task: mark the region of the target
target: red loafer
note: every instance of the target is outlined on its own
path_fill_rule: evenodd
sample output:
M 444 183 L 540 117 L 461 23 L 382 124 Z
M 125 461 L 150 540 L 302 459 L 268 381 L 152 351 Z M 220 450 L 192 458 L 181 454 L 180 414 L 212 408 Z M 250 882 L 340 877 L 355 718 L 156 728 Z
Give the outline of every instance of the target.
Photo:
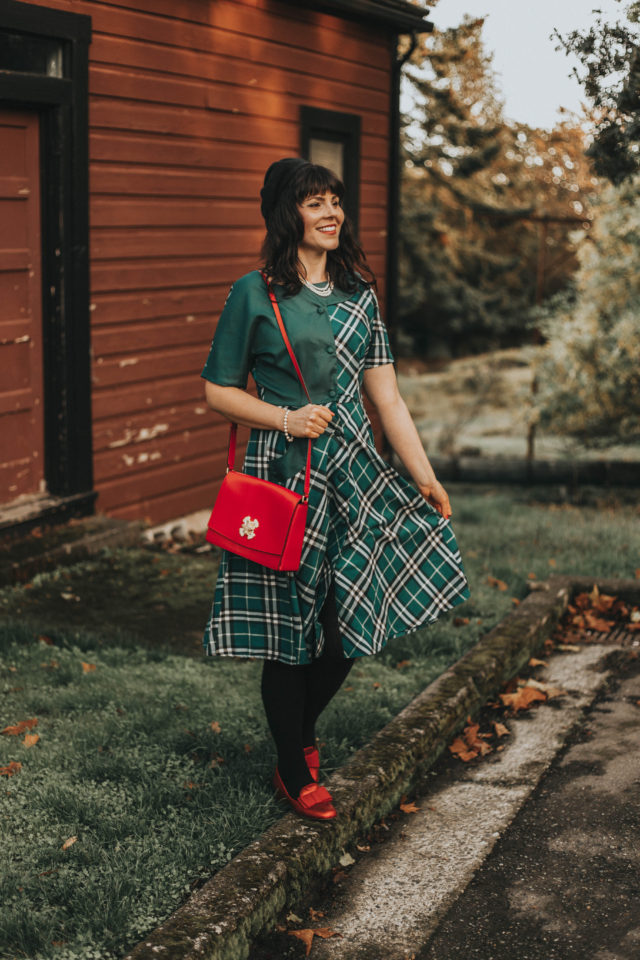
M 307 765 L 311 776 L 314 781 L 318 783 L 319 777 L 319 773 L 320 761 L 318 748 L 314 746 L 309 746 L 304 748 L 304 753 Z
M 290 797 L 280 777 L 278 769 L 276 769 L 273 782 L 279 797 L 288 801 L 295 811 L 302 815 L 312 819 L 327 820 L 336 817 L 337 813 L 333 804 L 331 795 L 322 785 L 311 783 L 304 786 L 297 798 Z

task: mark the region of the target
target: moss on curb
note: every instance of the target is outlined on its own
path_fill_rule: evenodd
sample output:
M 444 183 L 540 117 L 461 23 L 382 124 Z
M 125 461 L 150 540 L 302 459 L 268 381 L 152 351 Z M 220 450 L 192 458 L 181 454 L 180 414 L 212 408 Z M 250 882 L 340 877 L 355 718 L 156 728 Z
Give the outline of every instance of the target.
M 182 907 L 128 954 L 125 960 L 246 960 L 252 939 L 273 924 L 284 907 L 294 908 L 312 884 L 330 872 L 344 848 L 375 822 L 389 812 L 440 754 L 453 735 L 502 685 L 514 676 L 553 630 L 573 593 L 591 588 L 593 580 L 582 577 L 554 577 L 544 583 L 453 666 L 433 682 L 328 781 L 339 811 L 338 820 L 327 823 L 305 822 L 291 812 L 274 825 L 203 886 Z M 598 581 L 603 592 L 614 593 L 636 602 L 640 597 L 640 583 L 633 581 Z

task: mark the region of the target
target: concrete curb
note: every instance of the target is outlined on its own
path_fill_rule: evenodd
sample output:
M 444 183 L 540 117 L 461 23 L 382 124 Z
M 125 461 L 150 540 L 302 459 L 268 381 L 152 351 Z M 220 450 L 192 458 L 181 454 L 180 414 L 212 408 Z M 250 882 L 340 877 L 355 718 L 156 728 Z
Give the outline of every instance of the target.
M 436 759 L 469 715 L 480 709 L 487 699 L 515 675 L 550 634 L 573 594 L 592 587 L 594 578 L 554 577 L 543 583 L 462 658 L 422 692 L 327 782 L 339 811 L 337 820 L 326 824 L 303 820 L 291 812 L 246 848 L 190 898 L 171 917 L 134 948 L 124 960 L 246 960 L 253 938 L 273 924 L 285 905 L 292 908 L 312 884 L 331 872 L 345 847 L 391 810 Z M 640 581 L 598 581 L 600 589 L 637 601 L 640 596 Z

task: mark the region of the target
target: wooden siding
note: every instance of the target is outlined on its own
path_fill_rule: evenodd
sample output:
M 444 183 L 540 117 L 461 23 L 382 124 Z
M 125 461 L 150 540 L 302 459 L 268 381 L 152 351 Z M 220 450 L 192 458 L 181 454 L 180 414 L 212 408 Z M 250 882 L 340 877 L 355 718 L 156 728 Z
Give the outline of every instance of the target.
M 268 0 L 45 0 L 47 6 L 91 15 L 93 26 L 90 74 L 91 293 L 93 376 L 94 462 L 97 509 L 118 517 L 160 521 L 210 505 L 223 473 L 227 428 L 206 408 L 199 376 L 220 310 L 232 279 L 255 266 L 264 231 L 257 198 L 267 164 L 299 150 L 299 107 L 305 105 L 359 114 L 362 121 L 360 235 L 372 265 L 384 285 L 391 46 L 388 31 Z

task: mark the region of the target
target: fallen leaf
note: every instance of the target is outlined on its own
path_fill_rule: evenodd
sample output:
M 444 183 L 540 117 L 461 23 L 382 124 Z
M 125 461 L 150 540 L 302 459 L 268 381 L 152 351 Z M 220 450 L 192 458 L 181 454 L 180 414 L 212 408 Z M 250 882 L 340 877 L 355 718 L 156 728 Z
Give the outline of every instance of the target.
M 301 940 L 305 945 L 305 956 L 309 955 L 313 941 L 314 933 L 312 929 L 295 930 L 288 931 L 289 935 L 293 936 Z
M 88 673 L 93 671 L 96 670 L 96 665 L 91 663 L 89 663 L 82 661 L 82 668 L 84 673 Z
M 0 733 L 10 735 L 19 735 L 26 731 L 30 730 L 37 726 L 38 722 L 37 718 L 30 718 L 32 719 L 22 721 L 12 726 L 5 727 Z
M 379 689 L 381 688 L 381 684 L 378 682 L 374 682 L 372 685 L 374 689 Z
M 419 812 L 419 809 L 414 802 L 408 802 L 406 803 L 401 803 L 399 808 L 403 813 L 408 814 L 413 814 Z
M 583 617 L 586 628 L 601 632 L 610 632 L 614 625 L 613 621 L 605 619 L 594 614 L 590 611 L 586 611 Z
M 548 700 L 558 697 L 567 695 L 567 691 L 547 683 L 541 682 L 531 678 L 528 682 L 529 686 L 541 691 L 546 694 Z
M 640 568 L 636 568 L 634 573 L 635 579 L 640 579 Z
M 339 862 L 342 867 L 347 867 L 353 865 L 355 862 L 355 860 L 348 852 L 344 852 L 340 858 L 339 857 Z
M 312 920 L 317 920 L 317 919 L 325 916 L 324 911 L 314 909 L 313 907 L 309 907 L 309 914 Z
M 246 743 L 244 746 L 245 753 L 249 753 L 252 752 L 252 747 L 250 744 Z
M 510 733 L 509 729 L 503 724 L 494 720 L 493 724 L 495 735 L 499 738 L 506 735 Z
M 456 627 L 468 625 L 470 621 L 469 617 L 456 616 L 453 622 Z
M 489 575 L 488 574 L 486 582 L 490 585 L 495 587 L 501 591 L 505 591 L 508 589 L 508 585 L 502 580 Z
M 303 919 L 291 911 L 286 917 L 286 921 L 291 924 L 294 923 L 302 923 Z
M 45 635 L 39 635 L 38 638 L 39 642 L 50 646 L 54 645 L 54 642 L 49 636 Z
M 557 564 L 557 562 L 555 558 L 552 557 L 548 559 L 548 563 L 551 567 L 555 568 Z
M 515 606 L 520 605 L 521 602 L 519 598 L 513 597 L 512 596 L 511 601 Z
M 531 580 L 536 580 L 537 578 L 537 576 L 535 572 L 529 572 L 527 576 L 528 579 Z
M 61 848 L 63 850 L 67 850 L 78 840 L 78 836 L 72 836 L 66 840 L 63 844 Z
M 36 744 L 40 738 L 38 734 L 27 734 L 22 742 L 25 747 L 29 748 Z
M 338 883 L 345 879 L 348 875 L 345 870 L 340 870 L 335 872 L 332 879 L 334 884 Z
M 558 644 L 557 649 L 564 652 L 580 652 L 581 649 L 580 646 L 573 644 Z
M 356 844 L 356 848 L 361 852 L 369 852 L 371 848 L 370 845 L 362 845 Z
M 328 928 L 315 928 L 314 931 L 315 936 L 319 936 L 323 939 L 327 939 L 335 936 L 339 936 L 336 932 L 331 930 Z
M 531 657 L 528 663 L 529 666 L 533 667 L 542 666 L 546 667 L 548 665 L 546 661 Z
M 5 776 L 10 777 L 14 775 L 20 771 L 22 767 L 21 763 L 16 761 L 12 761 L 6 766 L 0 767 L 0 774 Z
M 515 693 L 505 693 L 499 695 L 502 702 L 505 707 L 511 708 L 514 714 L 521 710 L 529 708 L 533 702 L 547 700 L 546 694 L 532 686 L 527 685 L 520 688 Z
M 396 664 L 396 668 L 398 669 L 402 669 L 408 667 L 411 663 L 411 661 L 406 659 L 400 661 Z
M 462 738 L 456 738 L 449 746 L 448 748 L 453 755 L 456 756 L 464 762 L 467 762 L 474 758 L 478 755 L 476 750 L 469 750 L 468 746 Z
M 210 725 L 211 729 L 214 733 L 218 734 L 221 732 L 221 728 L 220 723 L 216 721 L 212 721 Z

